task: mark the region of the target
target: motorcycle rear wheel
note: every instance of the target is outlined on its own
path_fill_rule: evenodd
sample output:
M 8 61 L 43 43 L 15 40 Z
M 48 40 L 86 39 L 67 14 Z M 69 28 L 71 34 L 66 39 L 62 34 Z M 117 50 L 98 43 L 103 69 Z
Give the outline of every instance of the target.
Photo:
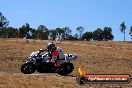
M 60 65 L 58 73 L 60 75 L 65 76 L 69 74 L 73 71 L 74 67 L 72 63 L 64 63 Z

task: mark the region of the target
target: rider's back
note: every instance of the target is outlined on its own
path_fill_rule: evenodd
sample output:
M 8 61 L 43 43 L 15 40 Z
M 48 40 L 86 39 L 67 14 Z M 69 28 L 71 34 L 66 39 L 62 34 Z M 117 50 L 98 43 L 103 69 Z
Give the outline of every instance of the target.
M 64 54 L 64 53 L 61 48 L 57 47 L 56 51 L 58 51 L 59 58 L 57 59 L 63 59 L 65 57 Z

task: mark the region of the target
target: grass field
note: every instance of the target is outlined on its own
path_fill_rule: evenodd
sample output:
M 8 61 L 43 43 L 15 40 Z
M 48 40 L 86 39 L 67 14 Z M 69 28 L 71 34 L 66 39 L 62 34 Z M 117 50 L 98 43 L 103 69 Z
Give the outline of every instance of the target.
M 68 76 L 64 77 L 56 75 L 25 75 L 20 72 L 20 67 L 27 59 L 29 54 L 32 52 L 40 49 L 46 47 L 47 41 L 37 41 L 30 40 L 29 39 L 27 43 L 24 42 L 20 39 L 0 39 L 0 72 L 14 72 L 19 74 L 11 74 L 13 75 L 7 74 L 0 74 L 0 88 L 59 88 L 68 88 L 66 87 L 73 88 L 85 88 L 83 87 L 90 88 L 132 88 L 132 82 L 128 84 L 88 84 L 83 86 L 77 85 L 75 77 L 72 77 Z M 62 42 L 57 44 L 57 46 L 61 47 L 65 53 L 74 53 L 78 55 L 78 56 L 77 60 L 73 61 L 75 68 L 71 75 L 79 75 L 78 70 L 79 66 L 83 66 L 83 67 L 86 71 L 87 74 L 128 74 L 132 75 L 132 43 L 128 42 L 125 43 L 121 42 L 99 42 L 95 41 L 91 42 L 81 41 L 75 41 L 69 42 L 71 41 L 65 41 L 67 42 Z

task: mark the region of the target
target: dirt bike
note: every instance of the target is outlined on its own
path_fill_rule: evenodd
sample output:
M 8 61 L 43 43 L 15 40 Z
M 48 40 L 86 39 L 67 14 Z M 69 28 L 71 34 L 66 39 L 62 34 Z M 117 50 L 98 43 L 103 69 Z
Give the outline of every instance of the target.
M 77 57 L 77 55 L 75 54 L 64 54 L 65 56 L 65 58 L 61 59 L 57 59 L 54 64 L 53 62 L 52 64 L 51 60 L 50 54 L 51 55 L 49 52 L 42 55 L 41 55 L 37 52 L 32 52 L 29 57 L 28 61 L 21 66 L 21 72 L 25 74 L 31 74 L 35 72 L 36 71 L 42 73 L 59 73 L 57 74 L 62 75 L 64 76 L 69 74 L 73 71 L 74 67 L 72 63 L 71 64 L 71 60 L 75 60 Z

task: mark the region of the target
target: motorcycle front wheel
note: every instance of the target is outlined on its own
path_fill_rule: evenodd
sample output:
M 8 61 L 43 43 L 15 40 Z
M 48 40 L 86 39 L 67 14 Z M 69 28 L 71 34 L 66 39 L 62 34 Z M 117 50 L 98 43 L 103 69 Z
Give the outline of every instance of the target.
M 25 74 L 31 74 L 35 72 L 36 70 L 35 66 L 31 63 L 26 63 L 22 65 L 21 68 L 21 72 Z

